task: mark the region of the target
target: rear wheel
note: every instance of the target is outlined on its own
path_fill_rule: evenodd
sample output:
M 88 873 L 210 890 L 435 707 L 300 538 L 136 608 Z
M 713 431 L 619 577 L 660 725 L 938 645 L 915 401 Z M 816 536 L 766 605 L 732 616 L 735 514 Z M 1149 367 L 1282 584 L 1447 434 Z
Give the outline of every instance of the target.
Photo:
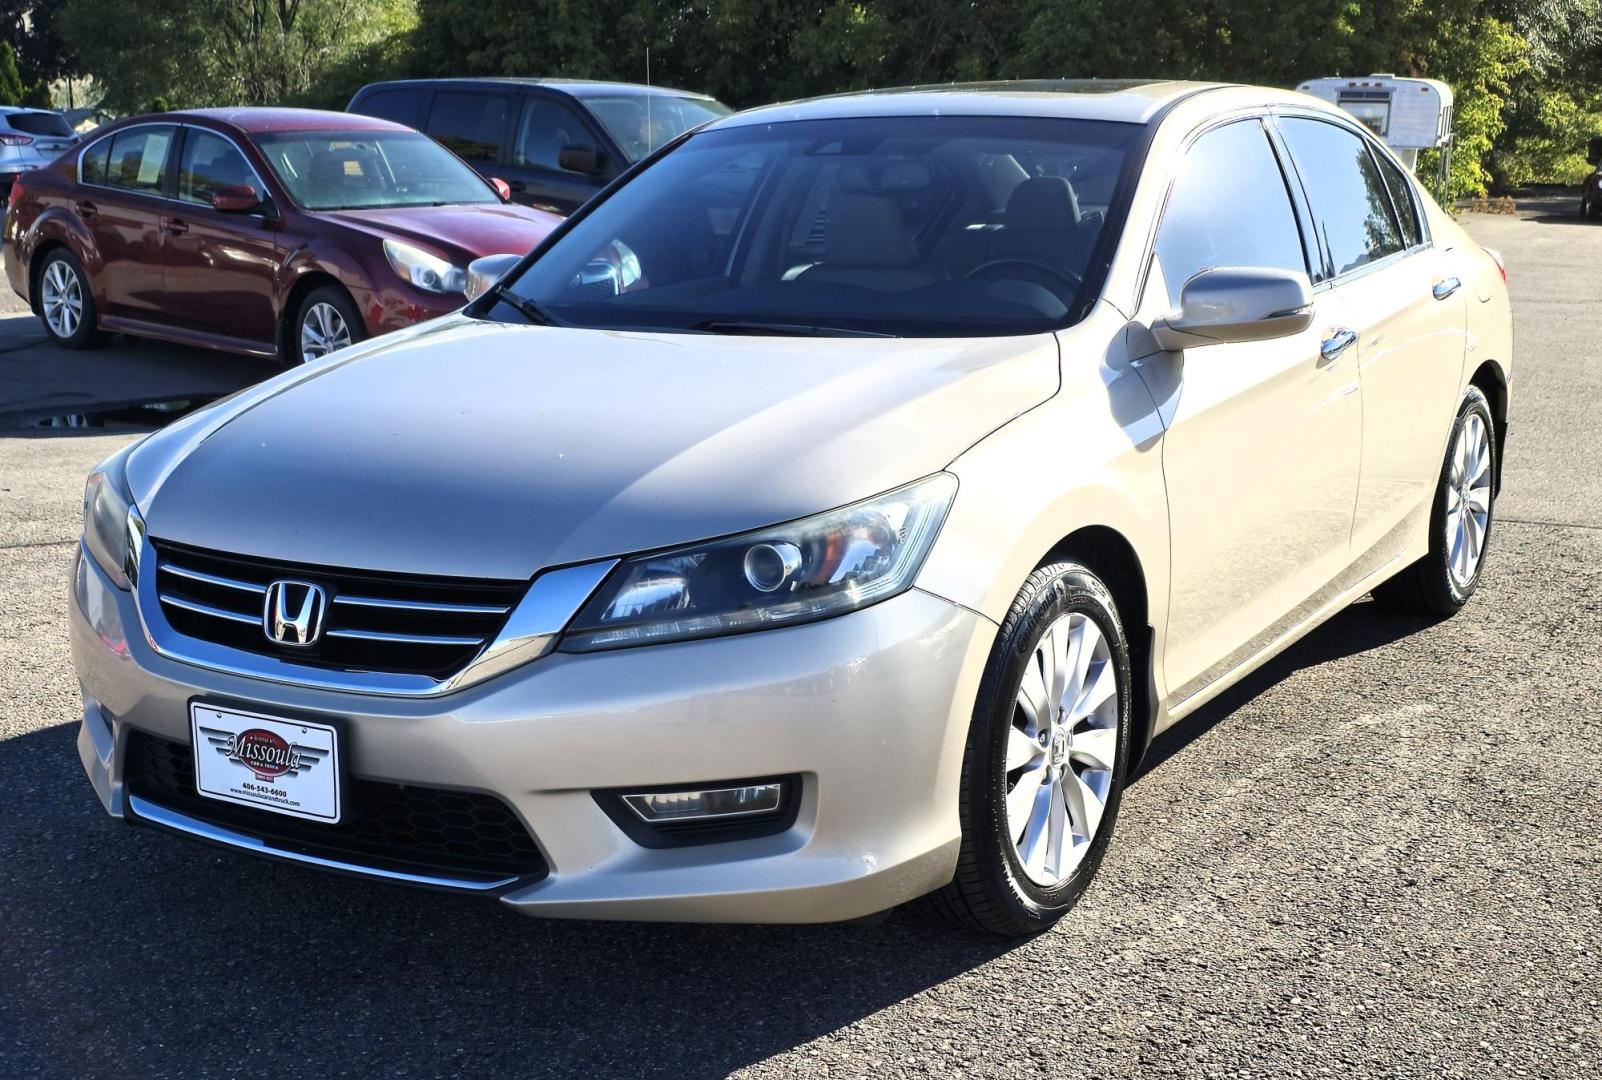
M 1602 206 L 1590 194 L 1582 195 L 1581 206 L 1581 215 L 1590 220 L 1602 219 Z
M 359 311 L 350 295 L 337 286 L 324 286 L 311 291 L 301 303 L 288 344 L 288 361 L 295 364 L 313 361 L 362 340 L 367 336 Z
M 956 874 L 949 885 L 919 902 L 925 913 L 965 928 L 1013 937 L 1048 929 L 1075 904 L 1094 876 L 1112 833 L 1129 753 L 1130 660 L 1128 646 L 1111 595 L 1101 581 L 1082 565 L 1064 561 L 1035 571 L 1021 590 L 995 643 L 981 687 L 966 746 L 959 807 L 963 835 Z
M 49 338 L 58 345 L 78 349 L 94 347 L 102 338 L 97 326 L 97 314 L 87 275 L 76 257 L 67 248 L 56 248 L 47 254 L 38 274 L 37 283 L 38 312 L 42 324 Z
M 1375 599 L 1397 610 L 1415 614 L 1451 615 L 1462 608 L 1477 589 L 1490 539 L 1493 520 L 1497 450 L 1492 415 L 1485 394 L 1471 385 L 1457 414 L 1431 512 L 1429 553 L 1373 592 Z

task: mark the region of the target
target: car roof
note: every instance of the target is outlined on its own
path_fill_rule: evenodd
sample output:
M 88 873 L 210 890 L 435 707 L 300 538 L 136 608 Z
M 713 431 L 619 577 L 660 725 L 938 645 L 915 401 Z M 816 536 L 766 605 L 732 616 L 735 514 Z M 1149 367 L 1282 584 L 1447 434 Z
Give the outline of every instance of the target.
M 144 122 L 156 119 L 179 121 L 197 119 L 226 124 L 248 133 L 343 130 L 381 130 L 408 131 L 412 130 L 404 125 L 373 117 L 336 111 L 271 107 L 228 107 L 176 111 L 137 118 Z
M 37 114 L 41 113 L 45 114 L 62 115 L 58 110 L 45 109 L 23 106 L 12 106 L 0 105 L 0 114 L 7 115 L 32 113 Z
M 1145 123 L 1172 104 L 1187 97 L 1229 85 L 1218 83 L 1129 79 L 1060 79 L 923 85 L 834 95 L 755 108 L 715 122 L 712 127 L 744 126 L 794 120 L 876 116 L 989 115 L 1048 116 Z
M 561 91 L 581 99 L 589 97 L 662 95 L 714 100 L 710 95 L 666 86 L 569 78 L 521 77 L 442 77 L 383 81 L 365 85 L 358 93 L 357 97 L 379 89 L 450 86 L 468 88 L 523 87 L 542 87 Z

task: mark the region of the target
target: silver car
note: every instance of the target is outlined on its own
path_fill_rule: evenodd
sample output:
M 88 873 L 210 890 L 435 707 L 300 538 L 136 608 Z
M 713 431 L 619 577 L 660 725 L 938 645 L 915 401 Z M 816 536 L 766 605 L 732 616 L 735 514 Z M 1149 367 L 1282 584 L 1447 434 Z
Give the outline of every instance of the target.
M 50 163 L 61 153 L 78 143 L 79 137 L 62 114 L 53 111 L 0 105 L 0 204 L 4 203 L 17 176 L 30 170 Z
M 1122 789 L 1154 738 L 1359 596 L 1436 617 L 1461 609 L 1481 581 L 1507 423 L 1512 356 L 1505 276 L 1361 126 L 1315 99 L 1231 85 L 1091 83 L 994 84 L 848 96 L 745 112 L 682 136 L 572 217 L 529 259 L 477 264 L 464 311 L 348 349 L 193 414 L 116 455 L 90 475 L 72 583 L 72 645 L 85 701 L 78 750 L 109 814 L 279 860 L 491 896 L 535 916 L 668 920 L 819 921 L 860 918 L 908 901 L 957 925 L 1012 935 L 1047 928 L 1083 894 L 1111 840 Z

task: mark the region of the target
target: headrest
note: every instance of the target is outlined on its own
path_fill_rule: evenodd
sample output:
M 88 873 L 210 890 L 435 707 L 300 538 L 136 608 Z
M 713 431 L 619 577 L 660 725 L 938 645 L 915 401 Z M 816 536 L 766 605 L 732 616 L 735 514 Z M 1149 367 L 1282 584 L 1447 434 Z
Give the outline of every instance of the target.
M 1069 181 L 1061 177 L 1037 177 L 1024 180 L 1015 186 L 1008 198 L 1005 210 L 1005 221 L 1009 229 L 1067 229 L 1078 225 L 1081 217 L 1076 195 Z
M 895 200 L 891 197 L 844 191 L 831 200 L 825 232 L 825 262 L 830 267 L 903 267 L 916 263 L 918 255 L 910 232 Z

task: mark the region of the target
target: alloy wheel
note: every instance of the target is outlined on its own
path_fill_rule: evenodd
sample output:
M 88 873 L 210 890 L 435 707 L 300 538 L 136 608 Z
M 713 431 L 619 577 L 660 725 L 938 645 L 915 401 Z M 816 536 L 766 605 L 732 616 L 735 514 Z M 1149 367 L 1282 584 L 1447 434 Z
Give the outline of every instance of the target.
M 1444 526 L 1448 568 L 1455 584 L 1463 589 L 1474 580 L 1483 554 L 1491 507 L 1491 453 L 1489 432 L 1482 416 L 1471 411 L 1466 417 L 1453 448 L 1445 498 Z
M 63 259 L 57 259 L 49 264 L 43 273 L 41 299 L 44 317 L 51 332 L 59 338 L 72 338 L 82 323 L 84 303 L 82 286 L 76 271 Z
M 300 330 L 300 348 L 303 361 L 315 360 L 351 344 L 353 339 L 348 325 L 339 310 L 330 303 L 319 302 L 310 306 L 305 313 Z
M 1023 672 L 1006 749 L 1006 813 L 1008 832 L 1024 874 L 1039 886 L 1052 889 L 1068 879 L 1083 860 L 1097 834 L 1112 787 L 1119 735 L 1119 708 L 1116 673 L 1108 640 L 1091 617 L 1072 611 L 1054 621 L 1038 643 Z

